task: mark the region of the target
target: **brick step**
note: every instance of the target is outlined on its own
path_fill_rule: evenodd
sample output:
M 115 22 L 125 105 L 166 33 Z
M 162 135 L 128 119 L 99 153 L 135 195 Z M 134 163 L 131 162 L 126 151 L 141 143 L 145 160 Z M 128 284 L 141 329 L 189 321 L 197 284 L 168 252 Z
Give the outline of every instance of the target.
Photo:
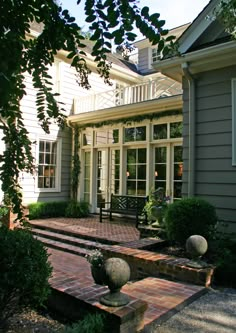
M 96 242 L 98 242 L 104 244 L 119 244 L 119 242 L 117 241 L 107 239 L 104 237 L 97 236 L 95 237 L 91 235 L 86 235 L 88 234 L 81 233 L 77 230 L 76 232 L 69 230 L 61 229 L 57 227 L 52 227 L 45 224 L 46 225 L 40 225 L 31 223 L 32 230 L 44 230 L 53 232 L 56 234 L 71 236 L 75 238 L 81 238 L 85 240 L 90 240 Z
M 32 228 L 31 230 L 33 234 L 34 235 L 38 238 L 45 239 L 43 238 L 53 241 L 57 241 L 55 242 L 65 244 L 71 245 L 75 247 L 84 248 L 90 250 L 98 248 L 98 249 L 103 248 L 105 244 L 98 243 L 97 241 L 87 240 L 89 239 L 84 239 L 69 235 L 63 234 L 65 233 L 56 232 L 44 229 Z M 48 242 L 49 246 L 52 242 Z
M 79 247 L 74 245 L 68 244 L 62 242 L 47 238 L 35 235 L 34 234 L 34 238 L 35 238 L 41 242 L 47 247 L 49 248 L 53 248 L 61 251 L 71 253 L 80 256 L 85 257 L 85 256 L 90 254 L 91 252 L 91 250 L 84 248 Z
M 189 259 L 185 258 L 179 258 L 151 251 L 146 249 L 151 247 L 161 245 L 162 241 L 155 239 L 143 239 L 125 243 L 121 243 L 118 245 L 113 245 L 103 244 L 93 240 L 81 239 L 77 237 L 66 235 L 60 231 L 56 232 L 49 230 L 32 228 L 32 231 L 36 237 L 48 247 L 75 254 L 81 256 L 85 256 L 90 253 L 94 249 L 100 249 L 104 255 L 105 258 L 114 257 L 119 257 L 128 262 L 131 268 L 131 275 L 132 279 L 141 279 L 150 276 L 158 277 L 162 276 L 181 281 L 186 281 L 192 283 L 208 286 L 210 285 L 212 276 L 214 271 L 214 267 L 208 267 L 199 269 L 188 267 Z

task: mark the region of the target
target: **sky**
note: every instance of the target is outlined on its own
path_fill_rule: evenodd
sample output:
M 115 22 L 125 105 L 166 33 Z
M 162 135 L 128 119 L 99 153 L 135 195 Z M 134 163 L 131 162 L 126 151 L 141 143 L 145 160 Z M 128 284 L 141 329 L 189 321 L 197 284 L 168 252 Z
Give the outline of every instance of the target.
M 140 7 L 149 6 L 149 13 L 153 14 L 157 12 L 160 13 L 160 19 L 166 20 L 165 28 L 170 29 L 174 28 L 186 23 L 192 22 L 209 2 L 209 0 L 140 0 Z M 83 27 L 86 32 L 88 26 L 85 25 L 84 6 L 84 0 L 81 1 L 80 5 L 76 5 L 77 1 L 75 0 L 59 0 L 58 2 L 62 3 L 62 7 L 69 10 L 70 14 L 76 18 L 79 26 Z

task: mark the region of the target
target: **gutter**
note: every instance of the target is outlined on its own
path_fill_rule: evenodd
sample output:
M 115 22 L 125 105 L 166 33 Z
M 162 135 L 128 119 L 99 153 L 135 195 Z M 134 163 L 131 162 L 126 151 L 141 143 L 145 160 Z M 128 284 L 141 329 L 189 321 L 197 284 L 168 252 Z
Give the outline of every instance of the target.
M 215 60 L 222 60 L 225 64 L 225 59 L 231 57 L 235 63 L 236 42 L 234 40 L 228 42 L 208 47 L 178 56 L 171 58 L 162 60 L 153 64 L 154 69 L 161 71 L 165 70 L 173 70 L 173 68 L 179 66 L 185 62 L 191 62 L 191 68 L 192 72 L 198 68 L 195 67 L 204 65 L 210 67 L 211 67 Z M 193 67 L 194 64 L 194 69 Z
M 188 111 L 189 117 L 189 144 L 188 165 L 188 197 L 193 197 L 195 193 L 195 158 L 196 144 L 195 140 L 196 132 L 196 127 L 195 123 L 196 119 L 196 107 L 195 100 L 196 98 L 195 93 L 196 89 L 195 85 L 195 81 L 189 70 L 189 64 L 187 63 L 183 63 L 182 68 L 184 75 L 188 81 L 189 89 L 189 113 Z

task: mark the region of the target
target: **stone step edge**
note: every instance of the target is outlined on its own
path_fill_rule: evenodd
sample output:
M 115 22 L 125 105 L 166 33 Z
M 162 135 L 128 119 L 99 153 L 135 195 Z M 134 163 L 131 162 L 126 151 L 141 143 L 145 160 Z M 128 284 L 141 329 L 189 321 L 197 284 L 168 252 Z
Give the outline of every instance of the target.
M 115 245 L 120 243 L 120 242 L 112 240 L 109 240 L 103 237 L 96 236 L 96 237 L 84 234 L 77 231 L 74 231 L 76 232 L 57 228 L 59 227 L 54 227 L 43 225 L 39 225 L 32 223 L 30 223 L 31 228 L 43 230 L 46 230 L 60 234 L 62 234 L 77 238 L 80 238 L 93 241 L 95 240 L 100 243 L 111 245 Z
M 41 237 L 34 235 L 34 238 L 38 240 L 44 244 L 47 247 L 63 251 L 80 256 L 85 257 L 85 256 L 90 254 L 91 252 L 91 250 L 80 248 L 77 246 L 71 245 L 53 240 L 47 238 Z
M 95 241 L 80 238 L 56 232 L 43 229 L 32 228 L 31 231 L 35 236 L 45 238 L 67 244 L 77 246 L 83 248 L 89 249 L 93 249 L 100 248 L 102 244 Z

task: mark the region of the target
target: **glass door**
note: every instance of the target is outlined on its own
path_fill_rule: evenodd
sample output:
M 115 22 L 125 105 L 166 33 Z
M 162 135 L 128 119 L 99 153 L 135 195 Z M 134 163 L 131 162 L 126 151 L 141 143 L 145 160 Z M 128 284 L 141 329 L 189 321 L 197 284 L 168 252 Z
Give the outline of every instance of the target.
M 183 160 L 182 156 L 183 150 L 182 146 L 173 146 L 172 152 L 173 156 L 172 161 L 173 178 L 172 185 L 172 192 L 173 200 L 180 199 L 182 196 L 182 184 L 183 164 Z
M 166 195 L 171 197 L 171 201 L 182 198 L 182 177 L 183 169 L 182 150 L 182 146 L 180 145 L 170 143 L 163 146 L 159 146 L 154 148 L 154 185 L 155 189 L 163 188 Z
M 127 195 L 140 196 L 145 196 L 146 194 L 146 187 L 147 167 L 147 163 L 146 148 L 128 148 L 127 150 L 127 154 L 126 177 L 126 191 Z
M 106 202 L 110 200 L 111 193 L 116 194 L 120 193 L 120 149 L 115 149 L 106 148 L 97 150 L 96 173 L 96 188 L 97 208 L 99 208 L 101 204 Z

